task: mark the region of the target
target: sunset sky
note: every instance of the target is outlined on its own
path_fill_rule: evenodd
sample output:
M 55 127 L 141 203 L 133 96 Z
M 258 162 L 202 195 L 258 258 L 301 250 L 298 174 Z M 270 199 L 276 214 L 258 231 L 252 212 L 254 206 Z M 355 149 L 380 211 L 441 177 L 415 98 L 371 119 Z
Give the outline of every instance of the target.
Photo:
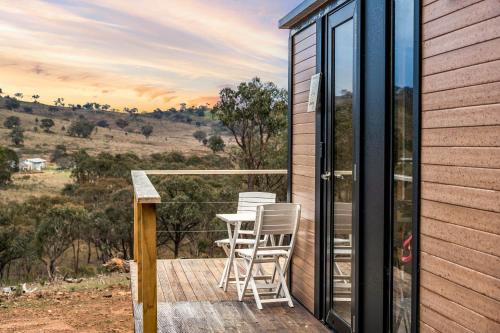
M 183 102 L 189 105 L 214 104 L 220 89 L 258 76 L 286 88 L 287 80 L 287 31 L 277 29 L 277 21 L 302 0 L 155 0 L 82 0 L 78 1 L 64 0 L 37 1 L 33 0 L 3 0 L 0 10 L 0 86 L 6 94 L 24 93 L 26 101 L 35 93 L 41 95 L 40 102 L 49 103 L 59 97 L 65 98 L 66 103 L 81 104 L 88 102 L 108 104 L 115 108 L 136 107 L 147 112 L 157 108 L 165 109 Z

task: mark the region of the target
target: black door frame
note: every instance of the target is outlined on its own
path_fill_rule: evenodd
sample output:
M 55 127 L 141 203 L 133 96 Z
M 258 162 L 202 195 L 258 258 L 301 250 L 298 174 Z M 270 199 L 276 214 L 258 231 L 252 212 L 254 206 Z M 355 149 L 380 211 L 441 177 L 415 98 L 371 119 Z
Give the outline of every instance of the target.
M 324 82 L 325 110 L 322 116 L 322 139 L 321 139 L 324 158 L 322 160 L 322 172 L 329 171 L 332 175 L 329 180 L 321 180 L 320 184 L 324 241 L 323 245 L 324 257 L 324 306 L 325 321 L 329 324 L 336 322 L 335 329 L 342 333 L 351 331 L 351 325 L 331 311 L 332 303 L 330 297 L 332 293 L 332 259 L 333 219 L 333 212 L 332 207 L 335 178 L 334 171 L 334 112 L 334 75 L 334 39 L 333 32 L 336 27 L 352 19 L 354 32 L 358 22 L 355 14 L 356 0 L 347 3 L 328 14 L 325 19 L 325 26 L 324 43 L 326 47 L 324 51 Z M 357 172 L 359 161 L 359 129 L 360 125 L 359 106 L 357 91 L 357 80 L 356 61 L 353 61 L 353 100 L 352 119 L 353 141 L 353 204 L 352 208 L 353 238 L 353 259 L 351 270 L 353 286 L 357 285 L 356 263 L 358 223 L 357 203 L 359 199 L 359 192 Z M 353 287 L 351 296 L 351 314 L 353 326 L 355 329 L 356 307 L 356 288 Z M 358 54 L 357 33 L 353 33 L 353 39 L 354 49 L 353 53 L 355 60 Z
M 390 214 L 390 185 L 388 172 L 390 164 L 390 150 L 388 146 L 390 139 L 389 89 L 390 69 L 390 31 L 387 21 L 390 17 L 389 4 L 383 0 L 377 0 L 369 2 L 356 1 L 355 10 L 355 60 L 354 95 L 353 122 L 357 123 L 355 136 L 359 143 L 354 150 L 357 167 L 357 178 L 353 192 L 353 201 L 357 201 L 357 208 L 353 210 L 353 233 L 357 236 L 353 243 L 355 256 L 353 277 L 354 281 L 353 301 L 354 305 L 352 327 L 353 332 L 378 332 L 387 331 L 387 286 L 389 268 L 385 250 L 387 240 L 385 222 Z M 328 205 L 320 176 L 324 171 L 325 149 L 323 140 L 326 130 L 324 126 L 328 100 L 327 76 L 322 82 L 322 102 L 316 114 L 316 214 L 315 305 L 315 316 L 325 322 L 329 307 L 328 290 L 328 243 L 324 207 Z M 316 20 L 317 30 L 317 72 L 326 73 L 326 64 L 328 52 L 327 14 Z M 328 14 L 340 10 L 351 3 L 345 1 Z

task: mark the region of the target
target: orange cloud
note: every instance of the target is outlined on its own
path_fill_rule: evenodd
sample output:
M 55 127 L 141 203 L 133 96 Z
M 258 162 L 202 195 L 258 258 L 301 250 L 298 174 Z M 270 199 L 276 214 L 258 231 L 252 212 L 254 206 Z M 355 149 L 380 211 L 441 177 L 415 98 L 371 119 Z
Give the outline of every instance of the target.
M 189 100 L 188 103 L 190 105 L 195 105 L 195 106 L 208 104 L 211 106 L 215 105 L 218 102 L 219 98 L 218 96 L 202 96 L 197 98 Z

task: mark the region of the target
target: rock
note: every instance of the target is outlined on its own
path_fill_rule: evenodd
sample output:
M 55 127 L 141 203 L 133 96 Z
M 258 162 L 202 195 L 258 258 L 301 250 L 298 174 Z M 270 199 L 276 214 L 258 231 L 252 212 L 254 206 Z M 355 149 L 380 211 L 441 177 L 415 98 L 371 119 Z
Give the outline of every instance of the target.
M 117 272 L 128 273 L 130 270 L 129 264 L 126 260 L 119 258 L 113 258 L 106 262 L 103 266 L 110 272 Z
M 106 298 L 111 298 L 112 297 L 112 293 L 111 292 L 107 292 L 103 294 L 103 297 Z

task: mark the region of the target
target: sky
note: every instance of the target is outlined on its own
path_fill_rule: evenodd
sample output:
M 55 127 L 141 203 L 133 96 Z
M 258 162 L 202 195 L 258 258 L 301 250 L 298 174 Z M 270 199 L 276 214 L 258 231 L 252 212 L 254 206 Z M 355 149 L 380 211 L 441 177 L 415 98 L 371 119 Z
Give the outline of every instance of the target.
M 287 51 L 288 31 L 278 29 L 278 21 L 302 0 L 143 0 L 139 1 L 129 0 L 2 0 L 0 8 L 0 87 L 6 94 L 23 93 L 27 101 L 34 93 L 41 96 L 39 101 L 51 104 L 56 98 L 63 97 L 66 103 L 79 104 L 90 102 L 109 104 L 112 108 L 135 107 L 142 111 L 175 107 L 183 102 L 189 105 L 215 105 L 220 88 L 231 87 L 258 76 L 265 81 L 271 81 L 285 89 L 287 85 Z

